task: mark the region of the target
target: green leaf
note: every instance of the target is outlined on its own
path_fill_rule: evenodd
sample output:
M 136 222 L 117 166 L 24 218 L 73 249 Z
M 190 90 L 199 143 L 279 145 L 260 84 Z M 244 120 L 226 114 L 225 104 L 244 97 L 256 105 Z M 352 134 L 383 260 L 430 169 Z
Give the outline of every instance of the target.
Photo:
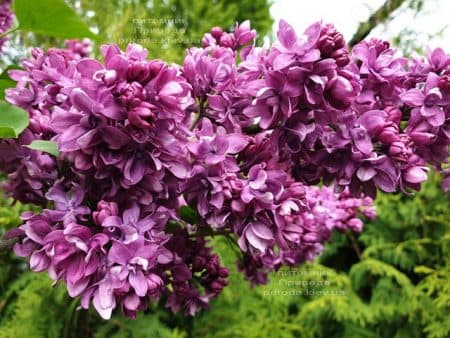
M 9 65 L 0 75 L 0 100 L 4 100 L 5 94 L 5 89 L 10 88 L 12 88 L 16 86 L 16 81 L 12 80 L 8 75 L 8 71 L 12 69 L 22 69 L 17 65 Z
M 8 72 L 10 70 L 22 70 L 24 69 L 20 66 L 15 64 L 11 64 L 6 67 L 0 75 L 0 79 L 10 79 Z
M 188 206 L 182 206 L 179 211 L 181 219 L 191 224 L 196 224 L 198 219 L 198 218 L 197 214 L 195 210 Z
M 53 141 L 41 140 L 36 140 L 27 146 L 30 149 L 42 151 L 48 153 L 57 157 L 61 154 L 60 153 L 57 146 L 57 143 Z
M 168 222 L 167 223 L 165 227 L 165 232 L 170 233 L 174 233 L 178 230 L 183 228 L 181 224 L 179 222 L 173 221 L 172 220 Z
M 5 102 L 0 102 L 0 138 L 17 138 L 24 129 L 28 126 L 29 120 L 28 113 L 21 109 L 15 106 L 9 104 Z
M 67 5 L 63 0 L 41 0 L 37 1 L 23 0 L 14 0 L 13 6 L 13 10 L 19 22 L 19 29 L 55 37 L 66 38 L 82 38 L 86 37 L 95 38 L 97 37 L 90 31 L 88 27 L 81 19 L 72 8 Z
M 14 80 L 8 79 L 0 79 L 0 100 L 4 100 L 5 96 L 5 90 L 9 88 L 12 88 L 16 86 L 16 82 Z

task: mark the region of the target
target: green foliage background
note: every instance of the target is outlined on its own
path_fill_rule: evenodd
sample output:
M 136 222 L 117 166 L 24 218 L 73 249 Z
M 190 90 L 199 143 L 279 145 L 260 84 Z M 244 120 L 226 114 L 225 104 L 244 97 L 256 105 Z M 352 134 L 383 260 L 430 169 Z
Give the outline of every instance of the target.
M 124 49 L 128 43 L 139 43 L 149 50 L 149 55 L 153 58 L 159 58 L 171 62 L 182 62 L 184 58 L 184 52 L 187 48 L 201 44 L 201 39 L 204 33 L 209 32 L 212 27 L 219 26 L 228 29 L 240 22 L 249 19 L 259 34 L 261 39 L 270 32 L 273 21 L 270 15 L 268 0 L 154 0 L 110 0 L 106 1 L 98 0 L 68 0 L 72 5 L 77 6 L 81 15 L 86 18 L 87 23 L 99 31 L 101 41 L 116 43 Z
M 0 338 L 86 337 L 91 338 L 197 337 L 250 338 L 319 337 L 444 338 L 450 336 L 450 194 L 442 194 L 437 176 L 433 176 L 420 193 L 413 196 L 379 194 L 377 202 L 379 216 L 377 220 L 367 223 L 361 234 L 335 233 L 331 242 L 326 245 L 324 253 L 315 262 L 290 270 L 284 270 L 273 274 L 269 285 L 251 288 L 236 269 L 234 252 L 223 239 L 215 238 L 211 242 L 231 271 L 229 286 L 213 303 L 211 309 L 193 318 L 170 314 L 161 304 L 157 304 L 133 321 L 122 317 L 119 312 L 109 321 L 104 321 L 93 311 L 78 310 L 79 302 L 68 297 L 64 285 L 53 285 L 46 275 L 29 272 L 25 261 L 14 256 L 10 250 L 0 249 Z M 96 27 L 100 33 L 99 42 L 116 41 L 123 46 L 129 41 L 121 41 L 121 37 L 140 42 L 150 49 L 151 56 L 178 62 L 182 60 L 183 50 L 214 25 L 229 27 L 236 22 L 249 18 L 263 36 L 269 31 L 272 23 L 269 13 L 269 3 L 265 0 L 240 1 L 202 0 L 197 1 L 177 0 L 112 0 L 108 1 L 66 0 L 81 14 L 91 27 Z M 0 236 L 8 229 L 20 224 L 19 214 L 32 207 L 15 203 L 0 194 Z M 20 32 L 16 37 L 19 43 L 25 45 L 57 46 L 62 41 L 40 35 Z M 165 43 L 146 43 L 144 29 L 135 29 L 138 22 L 145 22 L 147 29 L 153 29 L 154 38 L 173 37 Z M 178 18 L 176 30 L 167 21 L 143 20 L 151 18 L 173 19 Z M 171 30 L 160 30 L 169 24 Z M 181 34 L 185 39 L 174 39 Z

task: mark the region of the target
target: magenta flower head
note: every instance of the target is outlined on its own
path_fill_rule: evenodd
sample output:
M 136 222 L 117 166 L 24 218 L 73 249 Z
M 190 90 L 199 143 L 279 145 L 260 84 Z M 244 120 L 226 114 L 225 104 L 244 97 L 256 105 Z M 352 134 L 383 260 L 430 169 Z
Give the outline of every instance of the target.
M 234 33 L 237 45 L 243 46 L 254 40 L 256 36 L 256 31 L 251 29 L 249 20 L 247 20 L 238 25 L 237 23 Z

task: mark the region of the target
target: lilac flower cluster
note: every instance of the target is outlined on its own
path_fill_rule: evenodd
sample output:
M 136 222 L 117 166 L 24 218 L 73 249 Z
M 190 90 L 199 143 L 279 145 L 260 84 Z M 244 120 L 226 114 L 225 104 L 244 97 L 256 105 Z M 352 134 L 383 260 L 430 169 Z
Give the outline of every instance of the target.
M 54 107 L 68 107 L 70 103 L 68 94 L 75 75 L 76 63 L 83 55 L 77 50 L 52 48 L 46 52 L 38 48 L 34 48 L 31 52 L 31 58 L 23 61 L 23 70 L 9 70 L 9 76 L 18 83 L 16 87 L 6 90 L 7 101 L 29 112 L 29 127 L 16 139 L 0 139 L 0 169 L 8 175 L 8 180 L 2 187 L 16 199 L 26 203 L 32 203 L 44 206 L 48 203 L 44 195 L 57 178 L 57 161 L 47 154 L 29 149 L 25 147 L 35 140 L 49 140 L 56 134 L 50 125 L 52 112 Z M 67 41 L 68 46 L 74 45 L 76 41 Z M 83 41 L 85 48 L 89 45 L 88 41 Z
M 12 28 L 14 23 L 15 17 L 12 11 L 11 10 L 11 0 L 1 0 L 0 3 L 0 34 L 3 34 L 7 32 Z M 4 47 L 6 40 L 7 42 L 7 37 L 1 37 L 0 40 L 0 52 Z
M 148 306 L 148 301 L 158 299 L 163 293 L 168 294 L 167 305 L 175 312 L 181 309 L 191 316 L 202 308 L 208 306 L 209 299 L 217 295 L 227 283 L 228 270 L 221 266 L 217 255 L 211 253 L 204 237 L 192 238 L 185 230 L 179 229 L 174 233 L 166 233 L 165 228 L 172 212 L 164 207 L 144 206 L 132 201 L 120 208 L 117 203 L 100 200 L 93 211 L 86 203 L 85 195 L 86 187 L 81 183 L 59 181 L 46 193 L 46 198 L 53 203 L 53 209 L 45 209 L 39 214 L 26 213 L 21 216 L 25 224 L 7 234 L 20 240 L 13 249 L 18 256 L 29 257 L 31 269 L 36 272 L 47 271 L 54 281 L 65 281 L 70 297 L 80 297 L 82 308 L 88 308 L 91 303 L 103 318 L 109 319 L 114 308 L 120 307 L 127 316 L 134 318 L 138 310 L 145 310 Z M 202 286 L 203 292 L 198 288 L 198 284 Z
M 243 260 L 239 265 L 240 269 L 245 272 L 246 278 L 253 284 L 266 284 L 269 271 L 277 270 L 282 266 L 295 266 L 302 262 L 313 259 L 322 252 L 324 242 L 329 239 L 333 230 L 342 231 L 350 230 L 359 233 L 363 227 L 361 215 L 373 220 L 376 216 L 376 211 L 373 205 L 373 200 L 369 197 L 353 197 L 347 188 L 340 194 L 335 193 L 331 187 L 306 187 L 305 197 L 308 202 L 308 207 L 297 213 L 292 213 L 282 219 L 278 215 L 279 223 L 277 232 L 264 231 L 260 226 L 253 225 L 247 230 L 246 237 L 253 242 L 257 243 L 269 238 L 278 245 L 279 250 L 274 250 L 273 246 L 266 250 L 245 251 Z M 283 216 L 283 211 L 278 213 Z
M 189 171 L 189 164 L 186 151 L 187 128 L 184 122 L 185 112 L 193 103 L 189 84 L 180 74 L 180 70 L 158 60 L 146 61 L 147 51 L 136 45 L 130 45 L 124 54 L 116 46 L 105 46 L 102 50 L 105 60 L 104 65 L 94 59 L 84 58 L 76 64 L 78 77 L 74 79 L 68 96 L 72 104 L 69 108 L 56 106 L 52 115 L 51 125 L 56 134 L 55 138 L 64 157 L 74 163 L 74 170 L 95 181 L 95 185 L 88 195 L 94 198 L 103 197 L 128 199 L 131 194 L 135 195 L 141 204 L 159 203 L 177 205 L 176 201 L 179 182 L 186 177 Z
M 444 173 L 443 189 L 450 189 L 450 172 L 443 165 L 448 159 L 450 108 L 450 58 L 441 50 L 430 51 L 426 60 L 399 58 L 386 42 L 374 39 L 357 45 L 350 53 L 341 34 L 330 24 L 315 23 L 299 38 L 291 26 L 282 20 L 277 40 L 272 46 L 255 47 L 255 30 L 245 21 L 229 33 L 217 27 L 203 37 L 203 47 L 188 50 L 182 67 L 147 58 L 147 51 L 137 45 L 130 45 L 124 52 L 114 45 L 102 46 L 104 63 L 90 58 L 87 41 L 68 41 L 68 50 L 33 50 L 31 59 L 24 61 L 24 70 L 9 71 L 17 86 L 7 91 L 7 100 L 29 111 L 31 124 L 18 140 L 1 140 L 0 169 L 9 175 L 5 189 L 16 199 L 45 206 L 41 213 L 23 215 L 24 224 L 7 235 L 16 238 L 15 253 L 28 258 L 33 271 L 48 271 L 53 280 L 66 282 L 69 295 L 81 298 L 81 306 L 86 309 L 92 304 L 103 318 L 109 318 L 114 308 L 121 308 L 127 316 L 132 317 L 163 296 L 169 309 L 192 315 L 204 307 L 227 285 L 228 271 L 208 244 L 208 236 L 226 236 L 240 251 L 239 267 L 252 284 L 266 283 L 269 272 L 285 266 L 293 266 L 315 258 L 334 230 L 360 232 L 363 226 L 362 216 L 372 220 L 376 214 L 372 205 L 377 189 L 387 192 L 419 190 L 431 165 Z M 23 147 L 36 139 L 51 140 L 57 143 L 62 156 L 56 157 Z M 320 181 L 333 187 L 315 187 Z

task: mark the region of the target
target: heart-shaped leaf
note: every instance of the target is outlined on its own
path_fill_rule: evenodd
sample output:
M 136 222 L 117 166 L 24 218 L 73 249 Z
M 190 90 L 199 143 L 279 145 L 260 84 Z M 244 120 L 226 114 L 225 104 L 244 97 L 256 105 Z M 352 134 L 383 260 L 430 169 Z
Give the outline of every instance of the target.
M 196 211 L 190 207 L 188 206 L 182 206 L 179 211 L 181 219 L 191 224 L 196 224 L 198 220 L 198 216 Z
M 81 19 L 74 10 L 65 3 L 64 0 L 41 0 L 37 1 L 23 0 L 14 0 L 13 6 L 13 10 L 19 22 L 19 29 L 55 37 L 66 38 L 82 38 L 87 37 L 96 39 L 96 35 L 91 32 L 86 24 Z
M 41 140 L 36 140 L 27 146 L 30 149 L 42 151 L 48 153 L 57 157 L 61 154 L 60 153 L 57 146 L 57 143 L 53 141 Z
M 29 117 L 27 112 L 15 106 L 9 104 L 5 102 L 0 102 L 0 138 L 17 138 L 24 129 L 28 126 L 29 122 Z

